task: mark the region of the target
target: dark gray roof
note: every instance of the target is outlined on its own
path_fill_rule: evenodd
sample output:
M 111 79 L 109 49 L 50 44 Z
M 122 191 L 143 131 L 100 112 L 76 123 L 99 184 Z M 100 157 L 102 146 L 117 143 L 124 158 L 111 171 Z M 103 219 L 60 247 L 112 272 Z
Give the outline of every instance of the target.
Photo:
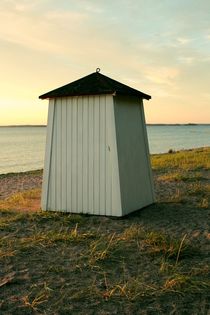
M 44 99 L 60 97 L 74 96 L 85 95 L 110 94 L 116 93 L 118 95 L 122 95 L 135 96 L 149 100 L 151 96 L 141 92 L 117 81 L 110 78 L 98 72 L 93 73 L 73 82 L 58 88 L 39 96 L 40 99 Z

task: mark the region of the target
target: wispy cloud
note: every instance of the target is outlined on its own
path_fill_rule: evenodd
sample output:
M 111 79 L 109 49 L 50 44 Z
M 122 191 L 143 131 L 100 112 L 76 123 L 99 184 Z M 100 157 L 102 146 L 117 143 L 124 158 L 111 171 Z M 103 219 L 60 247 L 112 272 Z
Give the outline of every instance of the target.
M 195 57 L 189 57 L 191 56 L 185 57 L 183 56 L 178 58 L 181 63 L 190 65 L 191 64 L 194 62 L 195 62 Z
M 208 102 L 205 96 L 208 91 L 210 82 L 209 73 L 210 59 L 209 55 L 210 43 L 209 15 L 210 5 L 209 0 L 197 1 L 160 1 L 150 0 L 146 2 L 142 0 L 90 1 L 80 0 L 76 1 L 70 0 L 38 0 L 34 1 L 24 0 L 1 0 L 0 23 L 0 35 L 1 47 L 0 56 L 2 61 L 0 77 L 3 85 L 2 94 L 6 95 L 10 92 L 10 98 L 21 97 L 21 93 L 25 98 L 32 97 L 47 88 L 52 88 L 75 79 L 92 71 L 98 66 L 102 68 L 102 72 L 148 93 L 152 92 L 155 109 L 161 104 L 176 104 L 184 95 L 184 102 L 189 103 L 196 108 L 198 97 L 203 98 L 203 103 Z
M 50 43 L 47 39 L 47 33 L 49 29 L 48 25 L 44 22 L 39 22 L 38 28 L 36 25 L 33 17 L 27 16 L 18 15 L 17 13 L 8 11 L 3 11 L 5 12 L 0 12 L 0 22 L 5 26 L 0 28 L 0 39 L 6 41 L 12 42 L 12 43 L 20 45 L 37 50 L 50 51 L 54 51 L 57 44 Z
M 156 66 L 158 67 L 152 68 L 149 67 L 145 73 L 145 77 L 146 77 L 151 81 L 157 84 L 171 85 L 175 84 L 173 82 L 175 78 L 177 78 L 180 72 L 178 68 L 172 67 L 160 67 Z
M 188 44 L 194 40 L 191 38 L 178 37 L 177 40 L 178 44 L 184 45 Z

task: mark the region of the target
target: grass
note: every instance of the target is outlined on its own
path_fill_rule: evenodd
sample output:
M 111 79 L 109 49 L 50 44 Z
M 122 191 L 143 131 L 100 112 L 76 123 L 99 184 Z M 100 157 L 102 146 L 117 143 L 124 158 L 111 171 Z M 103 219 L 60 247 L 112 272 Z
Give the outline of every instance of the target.
M 210 184 L 205 184 L 205 185 L 199 181 L 199 182 L 194 183 L 189 186 L 189 194 L 192 195 L 199 196 L 203 197 L 208 196 L 210 195 Z
M 192 182 L 199 181 L 203 179 L 204 179 L 202 173 L 200 172 L 194 172 L 192 173 L 184 171 L 185 172 L 178 171 L 176 172 L 165 173 L 165 174 L 159 176 L 159 180 L 168 181 L 173 181 L 177 182 L 181 181 L 186 182 Z
M 0 174 L 0 179 L 4 178 L 8 178 L 15 177 L 23 175 L 29 175 L 33 176 L 34 175 L 42 175 L 43 171 L 44 170 L 40 169 L 38 170 L 34 170 L 23 172 L 15 173 L 13 172 L 4 174 Z
M 210 186 L 206 175 L 207 159 L 209 149 L 195 151 L 196 158 L 192 156 L 193 151 L 166 154 L 152 157 L 153 169 L 155 169 L 155 186 L 160 195 L 158 203 L 121 219 L 50 212 L 19 211 L 30 209 L 30 204 L 40 198 L 40 189 L 20 192 L 0 201 L 0 313 L 5 314 L 141 314 L 208 314 L 210 283 L 210 274 L 208 250 L 208 225 Z M 180 163 L 182 156 L 186 158 Z
M 156 196 L 158 201 L 163 201 L 166 203 L 186 203 L 190 197 L 192 202 L 197 206 L 204 209 L 208 209 L 209 205 L 210 186 L 209 182 L 210 174 L 209 168 L 210 164 L 210 148 L 199 148 L 201 149 L 188 150 L 157 155 L 153 155 L 151 158 L 152 162 L 152 167 L 157 179 L 157 183 L 165 188 L 164 196 L 159 197 L 160 195 Z
M 8 198 L 0 200 L 0 210 L 26 210 L 24 209 L 30 210 L 34 210 L 33 207 L 33 205 L 37 203 L 39 204 L 40 203 L 41 193 L 41 189 L 39 188 L 35 188 L 37 189 L 33 189 L 20 192 L 10 195 Z
M 156 154 L 152 156 L 152 165 L 154 170 L 164 170 L 166 169 L 171 172 L 171 171 L 175 170 L 186 171 L 191 171 L 196 172 L 202 170 L 208 170 L 210 167 L 210 149 L 208 146 L 207 148 L 203 148 L 191 150 L 187 150 L 179 151 L 178 152 L 159 155 Z
M 210 284 L 206 277 L 204 281 L 203 273 L 210 275 L 205 265 L 201 264 L 195 273 L 190 262 L 192 258 L 196 258 L 200 253 L 192 241 L 188 240 L 186 235 L 179 239 L 162 232 L 146 230 L 141 224 L 135 223 L 125 226 L 119 220 L 120 230 L 111 233 L 99 225 L 100 221 L 92 221 L 91 230 L 86 231 L 88 219 L 85 224 L 74 223 L 75 219 L 64 220 L 66 215 L 61 215 L 60 221 L 62 229 L 58 230 L 57 213 L 43 214 L 47 221 L 43 220 L 42 214 L 25 213 L 16 220 L 8 220 L 8 224 L 14 225 L 14 221 L 18 232 L 12 235 L 7 234 L 1 241 L 1 263 L 5 274 L 9 273 L 8 264 L 14 272 L 12 280 L 3 283 L 4 291 L 2 298 L 2 310 L 16 313 L 18 309 L 26 313 L 30 310 L 42 313 L 47 309 L 49 314 L 55 309 L 58 314 L 62 309 L 65 314 L 65 308 L 70 303 L 77 309 L 81 304 L 90 303 L 92 309 L 99 314 L 101 308 L 106 308 L 106 302 L 113 308 L 120 307 L 118 303 L 127 303 L 131 307 L 143 303 L 144 299 L 160 299 L 170 293 L 177 294 L 183 294 L 188 291 L 191 295 L 197 293 L 207 294 Z M 28 222 L 24 229 L 20 227 Z M 21 274 L 22 267 L 25 271 Z
M 180 240 L 172 238 L 168 235 L 166 235 L 162 233 L 154 232 L 153 231 L 148 233 L 145 242 L 146 246 L 148 246 L 150 252 L 153 253 L 157 254 L 159 253 L 163 255 L 164 259 L 165 260 L 172 259 L 175 261 L 175 265 L 177 265 L 180 259 L 190 256 L 194 254 L 196 250 L 193 246 L 189 245 L 186 240 L 187 234 L 184 235 Z

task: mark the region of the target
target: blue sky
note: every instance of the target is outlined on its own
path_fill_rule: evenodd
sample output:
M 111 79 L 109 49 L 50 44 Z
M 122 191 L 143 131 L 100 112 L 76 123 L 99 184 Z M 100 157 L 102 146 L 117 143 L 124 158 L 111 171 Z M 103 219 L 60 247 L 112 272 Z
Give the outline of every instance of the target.
M 38 100 L 40 94 L 91 73 L 99 66 L 102 73 L 151 95 L 153 99 L 145 103 L 145 108 L 147 123 L 186 123 L 191 122 L 210 123 L 210 1 L 185 0 L 181 1 L 157 0 L 86 1 L 48 0 L 1 0 L 0 9 L 0 45 L 1 68 L 0 75 L 1 80 L 0 97 L 0 125 L 15 124 L 39 124 L 46 123 L 47 107 L 47 102 Z

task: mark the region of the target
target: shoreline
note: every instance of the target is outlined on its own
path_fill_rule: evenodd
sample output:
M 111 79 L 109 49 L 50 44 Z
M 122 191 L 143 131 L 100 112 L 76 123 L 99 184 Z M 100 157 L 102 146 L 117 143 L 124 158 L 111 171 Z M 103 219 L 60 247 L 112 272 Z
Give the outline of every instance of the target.
M 195 178 L 199 181 L 203 181 L 208 182 L 210 179 L 209 165 L 210 147 L 203 147 L 199 148 L 176 151 L 171 151 L 170 153 L 156 154 L 151 154 L 151 162 L 155 188 L 156 199 L 160 201 L 164 198 L 168 198 L 172 195 L 176 195 L 177 189 L 182 191 L 185 186 Z M 43 177 L 43 169 L 38 169 L 36 170 L 32 170 L 20 172 L 13 172 L 2 174 L 0 174 L 0 201 L 5 200 L 18 194 L 21 194 L 27 191 L 29 192 L 38 189 L 41 196 L 41 192 Z M 179 171 L 183 167 L 187 168 L 181 171 Z M 40 208 L 40 201 L 39 206 Z
M 146 126 L 208 126 L 210 125 L 210 121 L 209 123 L 197 123 L 191 122 L 193 123 L 146 123 Z M 4 128 L 23 127 L 47 127 L 47 125 L 43 124 L 39 125 L 35 125 L 31 124 L 33 125 L 0 125 L 0 128 Z
M 20 171 L 14 172 L 16 171 L 12 172 L 4 173 L 0 173 L 0 179 L 4 177 L 12 177 L 18 175 L 16 174 L 34 175 L 35 175 L 39 173 L 43 173 L 43 168 L 39 169 L 30 170 L 22 171 L 18 172 Z
M 167 151 L 169 152 L 155 153 L 151 153 L 150 155 L 151 157 L 159 155 L 161 156 L 165 155 L 178 153 L 181 152 L 199 151 L 208 150 L 210 147 L 210 146 L 206 146 L 202 147 L 199 147 L 187 149 L 173 150 L 172 148 Z M 0 179 L 4 177 L 10 177 L 14 176 L 18 174 L 32 175 L 34 174 L 41 173 L 43 172 L 43 168 L 39 169 L 35 169 L 22 171 L 17 171 L 4 173 L 0 173 Z

